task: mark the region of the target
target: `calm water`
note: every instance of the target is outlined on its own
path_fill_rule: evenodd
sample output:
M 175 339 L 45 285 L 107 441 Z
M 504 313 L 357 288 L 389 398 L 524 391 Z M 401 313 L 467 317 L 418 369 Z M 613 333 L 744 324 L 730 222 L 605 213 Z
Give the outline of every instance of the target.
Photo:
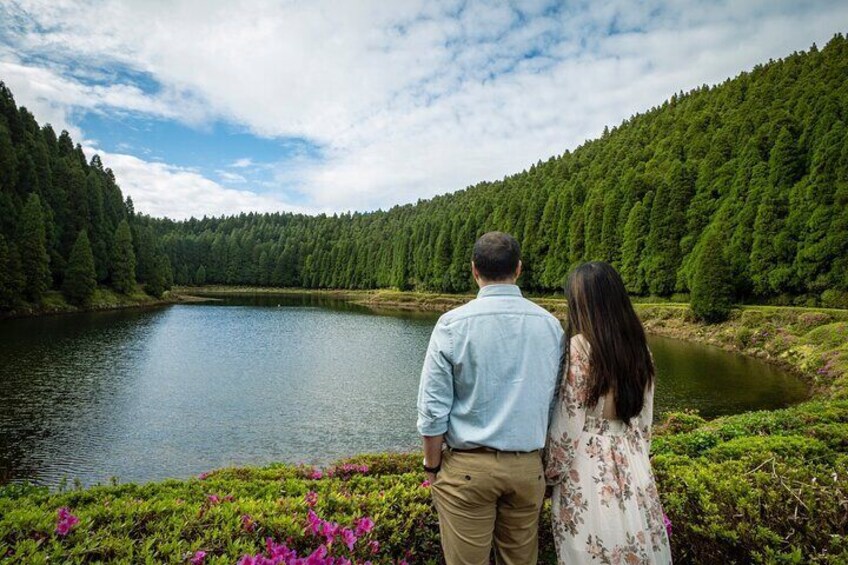
M 325 463 L 353 453 L 417 448 L 415 401 L 420 366 L 435 317 L 431 315 L 376 315 L 355 306 L 309 298 L 241 297 L 214 303 L 179 305 L 153 310 L 98 313 L 0 321 L 0 482 L 27 479 L 54 486 L 64 477 L 90 484 L 117 476 L 122 481 L 142 481 L 191 475 L 225 465 L 263 464 L 274 461 Z M 706 416 L 782 406 L 803 399 L 806 390 L 798 380 L 761 362 L 706 347 L 660 338 L 650 339 L 658 368 L 657 411 L 697 407 Z

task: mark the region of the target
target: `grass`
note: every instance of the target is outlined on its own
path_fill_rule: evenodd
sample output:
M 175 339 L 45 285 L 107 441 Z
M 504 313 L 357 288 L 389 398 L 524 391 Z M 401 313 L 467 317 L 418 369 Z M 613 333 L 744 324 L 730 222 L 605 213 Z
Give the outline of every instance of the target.
M 23 303 L 12 310 L 0 313 L 0 318 L 8 318 L 93 311 L 152 306 L 170 303 L 181 300 L 177 294 L 166 293 L 160 300 L 145 293 L 142 285 L 137 285 L 135 291 L 129 295 L 125 295 L 105 287 L 98 287 L 89 303 L 83 306 L 72 305 L 68 302 L 60 291 L 52 290 L 46 292 L 39 304 Z

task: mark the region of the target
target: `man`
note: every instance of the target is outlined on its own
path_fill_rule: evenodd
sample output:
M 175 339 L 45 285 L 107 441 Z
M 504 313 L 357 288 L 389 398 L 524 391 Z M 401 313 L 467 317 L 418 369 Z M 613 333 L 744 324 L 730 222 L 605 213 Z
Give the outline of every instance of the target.
M 497 562 L 507 565 L 535 564 L 538 557 L 538 522 L 545 489 L 541 452 L 545 444 L 549 416 L 562 359 L 564 333 L 558 320 L 544 309 L 523 298 L 516 283 L 522 268 L 518 242 L 508 234 L 492 231 L 481 236 L 473 247 L 472 273 L 480 289 L 476 299 L 443 315 L 433 330 L 421 376 L 418 403 L 418 430 L 424 440 L 424 463 L 439 518 L 442 546 L 447 564 L 488 565 L 493 541 Z

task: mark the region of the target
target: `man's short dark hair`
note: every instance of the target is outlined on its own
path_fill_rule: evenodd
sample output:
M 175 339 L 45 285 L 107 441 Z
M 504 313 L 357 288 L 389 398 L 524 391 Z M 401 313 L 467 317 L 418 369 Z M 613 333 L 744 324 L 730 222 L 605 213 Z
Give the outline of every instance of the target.
M 520 262 L 520 248 L 518 242 L 509 234 L 495 231 L 486 233 L 479 238 L 474 245 L 472 259 L 480 277 L 490 281 L 496 281 L 506 279 L 514 276 Z

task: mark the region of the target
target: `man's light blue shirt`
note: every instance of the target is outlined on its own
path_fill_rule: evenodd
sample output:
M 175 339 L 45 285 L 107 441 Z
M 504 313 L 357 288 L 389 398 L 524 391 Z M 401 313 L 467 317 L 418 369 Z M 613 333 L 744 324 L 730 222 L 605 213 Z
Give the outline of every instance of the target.
M 562 364 L 564 334 L 560 322 L 546 310 L 524 298 L 516 285 L 495 284 L 482 287 L 476 299 L 441 316 L 432 333 L 421 376 L 418 400 L 418 432 L 425 437 L 445 434 L 448 446 L 458 449 L 485 447 L 507 451 L 532 451 L 545 446 L 550 409 Z

